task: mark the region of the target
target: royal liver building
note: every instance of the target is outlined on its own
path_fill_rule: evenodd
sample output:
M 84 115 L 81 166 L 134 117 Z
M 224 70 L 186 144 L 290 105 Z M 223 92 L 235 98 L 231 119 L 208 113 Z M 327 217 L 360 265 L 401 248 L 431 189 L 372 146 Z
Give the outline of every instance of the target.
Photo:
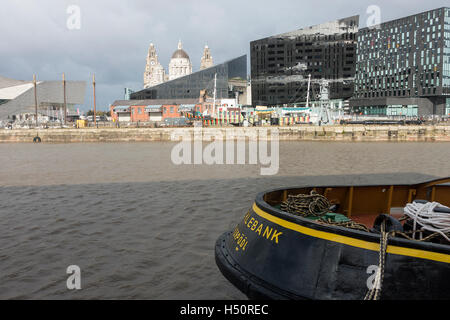
M 163 66 L 159 62 L 155 47 L 152 42 L 150 45 L 146 61 L 146 66 L 144 74 L 144 89 L 155 86 L 164 82 L 176 79 L 188 75 L 192 73 L 192 64 L 188 54 L 183 49 L 181 40 L 179 41 L 177 49 L 172 56 L 169 65 L 169 72 L 167 75 Z M 213 62 L 210 50 L 206 45 L 201 60 L 200 70 L 213 66 Z
M 151 43 L 149 49 L 146 62 L 146 66 L 144 74 L 144 88 L 148 88 L 164 82 L 166 81 L 166 75 L 163 66 L 159 63 L 157 53 L 156 55 L 156 50 L 153 43 Z

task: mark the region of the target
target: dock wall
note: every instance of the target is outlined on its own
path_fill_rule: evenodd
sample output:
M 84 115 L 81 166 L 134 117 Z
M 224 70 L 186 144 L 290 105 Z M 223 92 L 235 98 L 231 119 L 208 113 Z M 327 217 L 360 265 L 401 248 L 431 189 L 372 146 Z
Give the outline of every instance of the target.
M 241 127 L 235 128 L 231 127 L 203 128 L 203 140 L 210 140 L 210 136 L 223 136 L 232 135 L 238 137 L 253 137 L 260 136 L 261 129 L 268 129 L 270 134 L 270 130 L 277 129 L 280 141 L 450 141 L 450 126 L 437 125 L 433 126 L 361 126 L 302 126 L 280 127 L 255 127 L 247 128 Z M 33 138 L 38 135 L 43 143 L 69 143 L 92 142 L 138 142 L 161 141 L 171 141 L 172 134 L 192 136 L 196 128 L 112 128 L 64 129 L 28 129 L 0 130 L 0 142 L 33 142 Z

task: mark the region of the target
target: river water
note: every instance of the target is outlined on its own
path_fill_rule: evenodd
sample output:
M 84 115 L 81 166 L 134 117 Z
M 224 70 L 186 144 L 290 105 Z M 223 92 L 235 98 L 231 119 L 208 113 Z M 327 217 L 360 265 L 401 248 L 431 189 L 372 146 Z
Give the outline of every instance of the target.
M 436 176 L 450 176 L 450 143 L 398 143 L 280 142 L 279 170 L 275 176 L 260 176 L 261 165 L 174 165 L 170 157 L 175 143 L 146 143 L 34 144 L 0 144 L 0 299 L 245 299 L 244 295 L 227 282 L 216 267 L 214 259 L 214 244 L 220 234 L 233 228 L 249 208 L 257 193 L 269 189 L 285 186 L 313 184 L 380 183 L 414 183 Z M 68 290 L 66 268 L 71 265 L 78 265 L 81 270 L 81 290 Z

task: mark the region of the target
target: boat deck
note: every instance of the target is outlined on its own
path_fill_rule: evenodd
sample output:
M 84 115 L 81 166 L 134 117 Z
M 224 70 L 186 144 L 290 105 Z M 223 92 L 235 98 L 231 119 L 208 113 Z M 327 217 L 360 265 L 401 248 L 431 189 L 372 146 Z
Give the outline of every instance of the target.
M 375 219 L 376 219 L 379 214 L 378 213 L 376 214 L 363 214 L 353 215 L 351 218 L 354 222 L 362 224 L 366 226 L 366 227 L 370 229 L 373 227 Z M 391 216 L 397 219 L 401 218 L 403 215 L 403 211 L 396 210 L 395 212 L 391 212 Z M 402 220 L 400 222 L 403 224 Z
M 403 209 L 407 204 L 417 200 L 425 200 L 431 202 L 438 202 L 445 206 L 450 206 L 450 178 L 444 178 L 412 185 L 384 185 L 338 186 L 300 187 L 274 190 L 263 194 L 263 200 L 268 204 L 279 209 L 282 202 L 286 201 L 289 195 L 310 194 L 312 191 L 325 197 L 333 204 L 338 206 L 336 213 L 341 214 L 354 221 L 362 224 L 371 229 L 377 216 L 381 214 L 387 214 L 397 219 L 403 216 Z

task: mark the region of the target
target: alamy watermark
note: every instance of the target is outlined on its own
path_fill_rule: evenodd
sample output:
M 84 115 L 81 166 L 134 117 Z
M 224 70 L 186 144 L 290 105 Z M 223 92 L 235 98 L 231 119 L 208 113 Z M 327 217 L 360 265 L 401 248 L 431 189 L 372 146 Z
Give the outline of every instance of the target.
M 81 9 L 79 5 L 72 4 L 67 7 L 66 12 L 68 16 L 66 21 L 66 25 L 69 30 L 81 30 Z M 370 29 L 379 29 L 381 21 L 381 8 L 376 5 L 371 5 L 366 8 L 366 13 L 368 16 L 366 20 L 366 26 Z
M 367 7 L 366 12 L 369 15 L 366 21 L 366 26 L 370 29 L 378 29 L 380 28 L 381 18 L 381 10 L 379 6 L 375 5 L 371 5 Z
M 260 175 L 274 175 L 278 173 L 279 167 L 279 133 L 277 128 L 253 128 L 246 130 L 232 129 L 222 130 L 222 129 L 194 127 L 194 130 L 176 129 L 171 133 L 171 141 L 181 141 L 173 147 L 171 154 L 171 160 L 175 165 L 190 164 L 222 165 L 247 164 L 254 165 L 261 164 Z
M 380 289 L 381 285 L 380 278 L 381 277 L 380 270 L 379 266 L 375 265 L 370 265 L 367 269 L 367 274 L 371 274 L 368 278 L 366 282 L 367 287 L 369 290 L 376 289 Z
M 69 15 L 66 21 L 66 25 L 69 30 L 80 30 L 81 28 L 81 8 L 77 5 L 71 5 L 67 7 L 66 12 Z
M 67 267 L 66 273 L 71 275 L 67 279 L 66 283 L 67 289 L 72 290 L 80 290 L 81 288 L 81 270 L 79 266 L 75 265 L 71 265 Z

